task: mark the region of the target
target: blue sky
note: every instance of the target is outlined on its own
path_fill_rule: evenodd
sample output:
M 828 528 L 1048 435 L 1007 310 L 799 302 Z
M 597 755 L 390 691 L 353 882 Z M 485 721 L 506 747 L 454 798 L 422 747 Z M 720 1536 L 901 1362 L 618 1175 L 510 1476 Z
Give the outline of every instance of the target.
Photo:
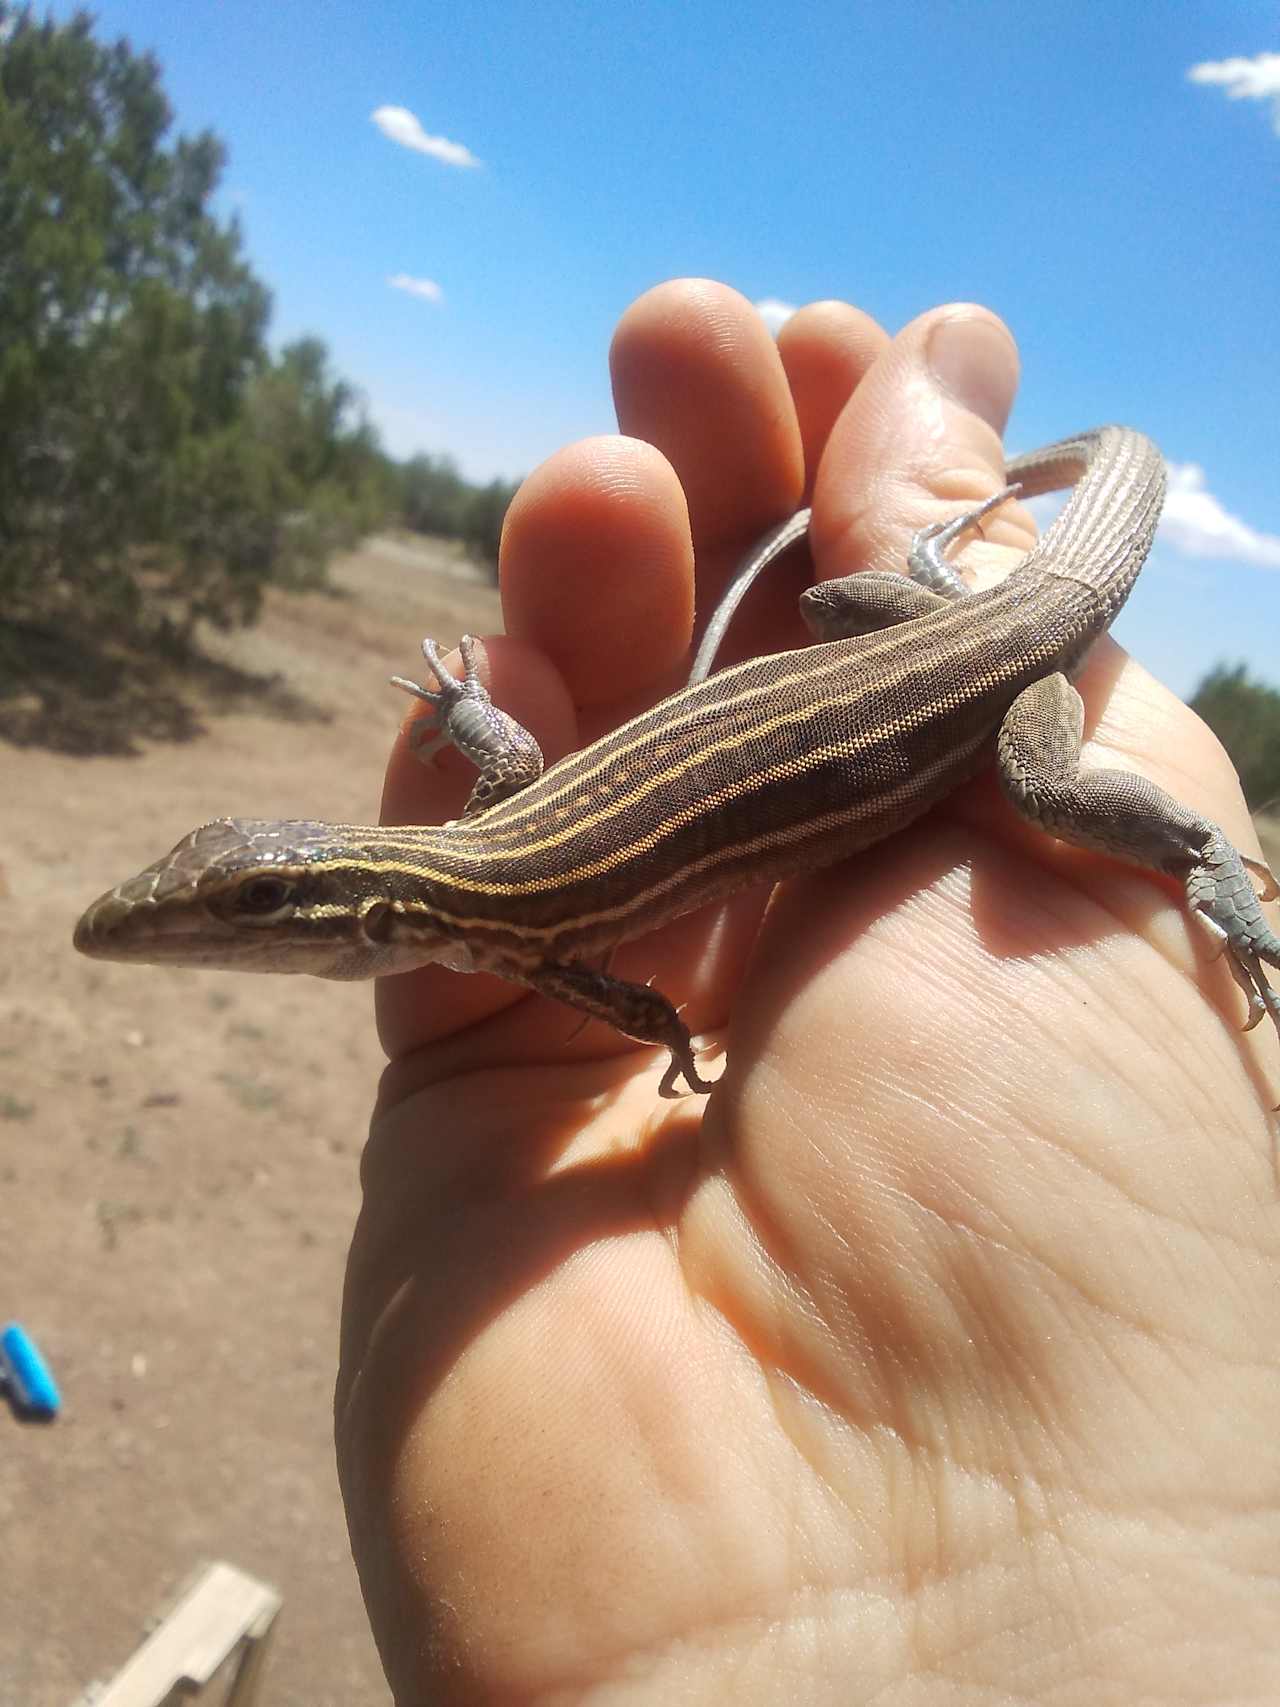
M 1161 444 L 1175 475 L 1166 526 L 1117 634 L 1181 693 L 1217 658 L 1244 659 L 1264 678 L 1280 683 L 1280 7 L 1260 4 L 924 4 L 815 0 L 791 13 L 757 0 L 611 4 L 606 0 L 455 0 L 448 8 L 415 0 L 98 0 L 99 33 L 157 53 L 180 129 L 215 128 L 230 148 L 221 204 L 240 213 L 251 263 L 275 293 L 274 338 L 320 334 L 397 454 L 450 451 L 471 477 L 523 474 L 562 443 L 613 426 L 605 359 L 612 325 L 631 298 L 666 277 L 701 273 L 785 305 L 842 295 L 893 328 L 941 300 L 979 299 L 1008 320 L 1023 349 L 1024 389 L 1007 437 L 1017 450 L 1111 419 L 1141 427 Z

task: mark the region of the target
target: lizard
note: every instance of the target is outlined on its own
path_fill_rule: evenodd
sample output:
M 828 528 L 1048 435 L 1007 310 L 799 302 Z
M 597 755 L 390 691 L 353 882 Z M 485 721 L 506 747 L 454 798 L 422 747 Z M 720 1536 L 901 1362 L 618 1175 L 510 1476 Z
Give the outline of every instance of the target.
M 362 978 L 433 964 L 497 974 L 670 1052 L 661 1094 L 706 1093 L 687 1026 L 661 991 L 602 969 L 617 944 L 744 887 L 823 867 L 902 829 L 993 761 L 1012 807 L 1054 836 L 1178 880 L 1190 910 L 1225 957 L 1247 1003 L 1246 1030 L 1269 1014 L 1280 1035 L 1280 999 L 1264 967 L 1280 967 L 1280 942 L 1259 906 L 1280 892 L 1271 870 L 1237 852 L 1219 827 L 1136 773 L 1080 768 L 1083 708 L 1071 678 L 1122 605 L 1146 559 L 1164 500 L 1165 470 L 1159 451 L 1142 433 L 1109 425 L 1010 460 L 1004 490 L 953 520 L 920 530 L 911 544 L 907 573 L 870 569 L 811 586 L 800 601 L 814 644 L 710 671 L 731 610 L 751 580 L 808 530 L 808 512 L 796 512 L 748 554 L 708 631 L 688 686 L 548 769 L 534 738 L 492 703 L 480 680 L 475 641 L 462 639 L 463 676 L 455 679 L 429 639 L 422 647 L 436 687 L 392 679 L 431 707 L 411 733 L 424 758 L 447 739 L 478 765 L 479 777 L 461 817 L 439 826 L 384 827 L 220 818 L 191 832 L 167 855 L 96 900 L 75 926 L 75 947 L 94 958 Z M 997 587 L 971 593 L 944 552 L 997 503 L 1069 487 L 1072 495 L 1042 538 Z

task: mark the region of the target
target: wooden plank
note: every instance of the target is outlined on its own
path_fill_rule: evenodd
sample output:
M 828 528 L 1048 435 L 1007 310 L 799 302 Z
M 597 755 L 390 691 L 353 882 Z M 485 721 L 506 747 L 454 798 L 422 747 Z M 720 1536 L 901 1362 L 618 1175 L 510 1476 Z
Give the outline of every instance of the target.
M 221 1560 L 206 1567 L 112 1681 L 81 1698 L 85 1707 L 162 1707 L 180 1686 L 186 1695 L 203 1688 L 241 1643 L 249 1644 L 226 1699 L 227 1707 L 250 1707 L 260 1679 L 265 1640 L 283 1601 L 277 1590 Z

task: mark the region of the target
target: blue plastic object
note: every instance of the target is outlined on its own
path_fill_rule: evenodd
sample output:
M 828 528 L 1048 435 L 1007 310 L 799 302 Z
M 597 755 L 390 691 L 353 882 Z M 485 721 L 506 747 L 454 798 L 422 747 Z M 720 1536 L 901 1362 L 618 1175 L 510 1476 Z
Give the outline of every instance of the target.
M 53 1417 L 60 1411 L 61 1399 L 57 1385 L 35 1342 L 19 1322 L 10 1322 L 0 1333 L 0 1378 L 8 1385 L 12 1398 L 19 1407 L 36 1416 Z

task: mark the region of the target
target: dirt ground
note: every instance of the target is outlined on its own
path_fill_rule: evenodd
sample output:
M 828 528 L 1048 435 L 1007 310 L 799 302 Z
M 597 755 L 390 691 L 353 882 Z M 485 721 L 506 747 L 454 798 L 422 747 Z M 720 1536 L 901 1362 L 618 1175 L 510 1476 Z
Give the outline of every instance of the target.
M 71 951 L 74 918 L 96 894 L 163 852 L 194 824 L 222 814 L 375 820 L 384 756 L 404 705 L 387 674 L 418 675 L 417 640 L 497 627 L 496 592 L 448 547 L 377 539 L 335 568 L 337 596 L 273 594 L 260 627 L 210 645 L 219 662 L 175 693 L 162 672 L 123 710 L 102 699 L 103 741 L 133 751 L 78 757 L 56 701 L 94 691 L 94 670 L 60 676 L 7 703 L 0 738 L 0 1321 L 20 1318 L 42 1344 L 63 1390 L 66 1412 L 51 1426 L 20 1425 L 0 1404 L 0 1707 L 68 1707 L 91 1680 L 109 1678 L 143 1636 L 147 1619 L 201 1562 L 221 1557 L 275 1584 L 284 1597 L 263 1693 L 264 1707 L 356 1707 L 388 1701 L 348 1549 L 332 1456 L 331 1402 L 342 1269 L 357 1202 L 357 1168 L 381 1058 L 370 1024 L 370 986 L 93 964 Z

